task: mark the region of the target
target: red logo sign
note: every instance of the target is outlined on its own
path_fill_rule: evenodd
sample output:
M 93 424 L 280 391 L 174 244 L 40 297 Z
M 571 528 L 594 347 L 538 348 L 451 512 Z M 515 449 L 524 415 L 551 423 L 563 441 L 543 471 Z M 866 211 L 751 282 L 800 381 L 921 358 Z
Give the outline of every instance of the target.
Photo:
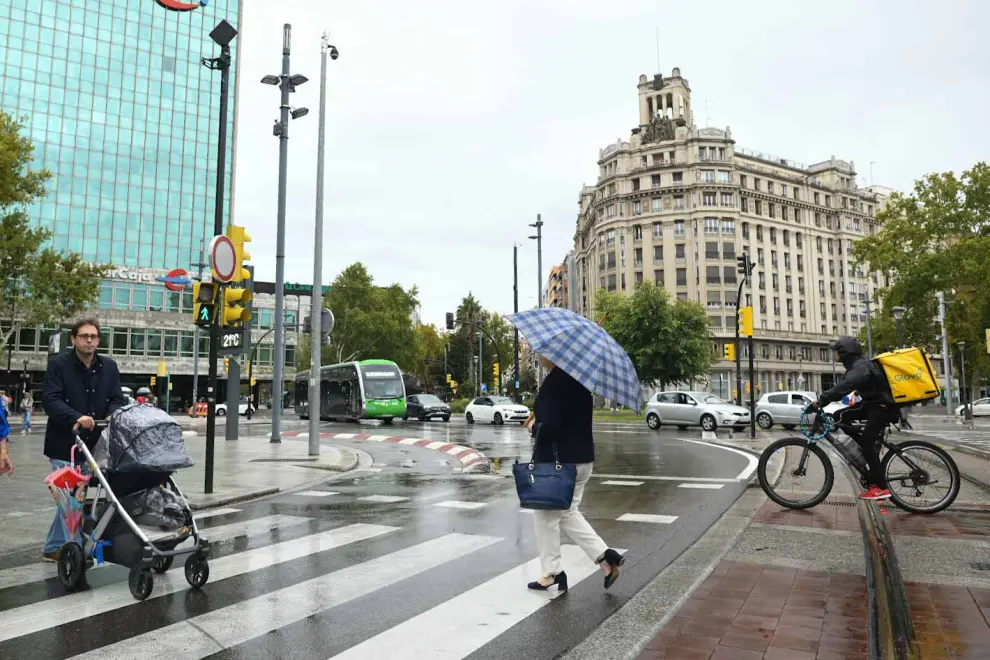
M 182 12 L 189 11 L 199 8 L 201 6 L 206 6 L 209 0 L 200 0 L 197 2 L 184 2 L 180 0 L 156 0 L 157 4 L 169 10 Z
M 171 291 L 182 291 L 192 282 L 188 278 L 188 272 L 183 269 L 173 269 L 164 276 L 156 278 L 159 281 L 164 282 L 167 289 Z

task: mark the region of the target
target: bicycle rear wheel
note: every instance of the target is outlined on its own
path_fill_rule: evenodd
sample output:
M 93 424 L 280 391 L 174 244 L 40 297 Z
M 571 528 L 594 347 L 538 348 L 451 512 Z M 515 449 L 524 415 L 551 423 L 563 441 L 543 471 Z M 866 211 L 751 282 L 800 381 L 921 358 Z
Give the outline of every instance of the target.
M 781 506 L 792 509 L 808 509 L 820 503 L 829 495 L 834 482 L 834 471 L 830 460 L 823 450 L 815 443 L 803 438 L 793 437 L 777 441 L 768 446 L 762 453 L 758 464 L 757 473 L 761 487 L 768 497 Z M 783 466 L 779 476 L 772 480 L 767 472 L 771 458 L 776 455 L 782 456 Z
M 882 467 L 894 503 L 899 507 L 912 513 L 931 514 L 939 512 L 950 506 L 957 496 L 961 485 L 959 469 L 949 454 L 935 444 L 921 440 L 909 440 L 898 444 L 884 456 Z M 926 493 L 931 493 L 932 499 L 922 499 Z

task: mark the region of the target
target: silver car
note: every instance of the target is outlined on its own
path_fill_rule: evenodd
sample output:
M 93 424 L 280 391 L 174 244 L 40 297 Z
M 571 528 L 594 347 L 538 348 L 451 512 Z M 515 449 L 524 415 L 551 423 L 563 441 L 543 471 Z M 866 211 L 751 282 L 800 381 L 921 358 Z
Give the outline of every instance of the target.
M 750 424 L 750 414 L 749 409 L 726 402 L 714 394 L 703 392 L 676 392 L 660 392 L 649 400 L 646 406 L 646 422 L 651 429 L 659 429 L 662 424 L 672 424 L 683 430 L 690 426 L 701 426 L 704 431 L 712 431 L 721 426 L 733 427 L 738 430 Z
M 765 394 L 756 402 L 756 422 L 763 429 L 770 429 L 777 423 L 789 430 L 794 429 L 799 423 L 802 412 L 819 397 L 816 393 L 803 391 L 786 391 Z

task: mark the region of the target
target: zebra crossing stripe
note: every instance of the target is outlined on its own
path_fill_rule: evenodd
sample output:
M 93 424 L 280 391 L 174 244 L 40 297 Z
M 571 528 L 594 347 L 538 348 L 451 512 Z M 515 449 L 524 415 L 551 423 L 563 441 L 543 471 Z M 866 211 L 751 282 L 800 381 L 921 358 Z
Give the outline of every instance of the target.
M 212 543 L 229 540 L 243 536 L 263 534 L 273 529 L 284 529 L 310 522 L 312 518 L 278 514 L 225 525 L 201 529 L 201 535 Z M 56 576 L 56 564 L 39 562 L 6 569 L 0 570 L 0 589 L 3 589 L 48 579 Z M 153 538 L 160 536 L 160 531 L 149 534 Z M 191 546 L 191 541 L 188 541 L 178 547 Z M 107 563 L 89 570 L 107 567 Z
M 72 660 L 93 660 L 111 658 L 165 657 L 171 660 L 197 660 L 248 641 L 424 572 L 499 542 L 497 537 L 452 533 L 444 536 L 229 606 L 73 657 Z
M 524 586 L 541 573 L 539 558 L 521 564 L 502 574 L 335 656 L 331 660 L 405 660 L 409 658 L 464 658 L 546 605 L 560 593 L 554 588 L 547 592 L 532 592 Z M 576 545 L 563 545 L 561 551 L 569 582 L 573 585 L 600 571 Z
M 53 599 L 0 612 L 0 641 L 5 641 L 136 604 L 125 582 L 93 590 L 77 592 Z M 362 523 L 331 530 L 312 535 L 210 560 L 211 582 L 219 581 L 385 534 L 400 528 Z M 181 569 L 155 576 L 155 584 L 149 600 L 190 589 Z M 120 657 L 140 657 L 126 654 Z

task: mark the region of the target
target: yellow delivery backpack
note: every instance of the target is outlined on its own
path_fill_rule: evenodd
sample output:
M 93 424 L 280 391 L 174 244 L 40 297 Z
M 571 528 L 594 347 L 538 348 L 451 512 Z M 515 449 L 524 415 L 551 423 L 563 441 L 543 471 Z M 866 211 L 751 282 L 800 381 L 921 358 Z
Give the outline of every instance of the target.
M 885 374 L 895 402 L 899 405 L 906 405 L 934 399 L 940 396 L 940 388 L 932 363 L 923 349 L 915 347 L 900 349 L 877 355 L 873 360 Z

